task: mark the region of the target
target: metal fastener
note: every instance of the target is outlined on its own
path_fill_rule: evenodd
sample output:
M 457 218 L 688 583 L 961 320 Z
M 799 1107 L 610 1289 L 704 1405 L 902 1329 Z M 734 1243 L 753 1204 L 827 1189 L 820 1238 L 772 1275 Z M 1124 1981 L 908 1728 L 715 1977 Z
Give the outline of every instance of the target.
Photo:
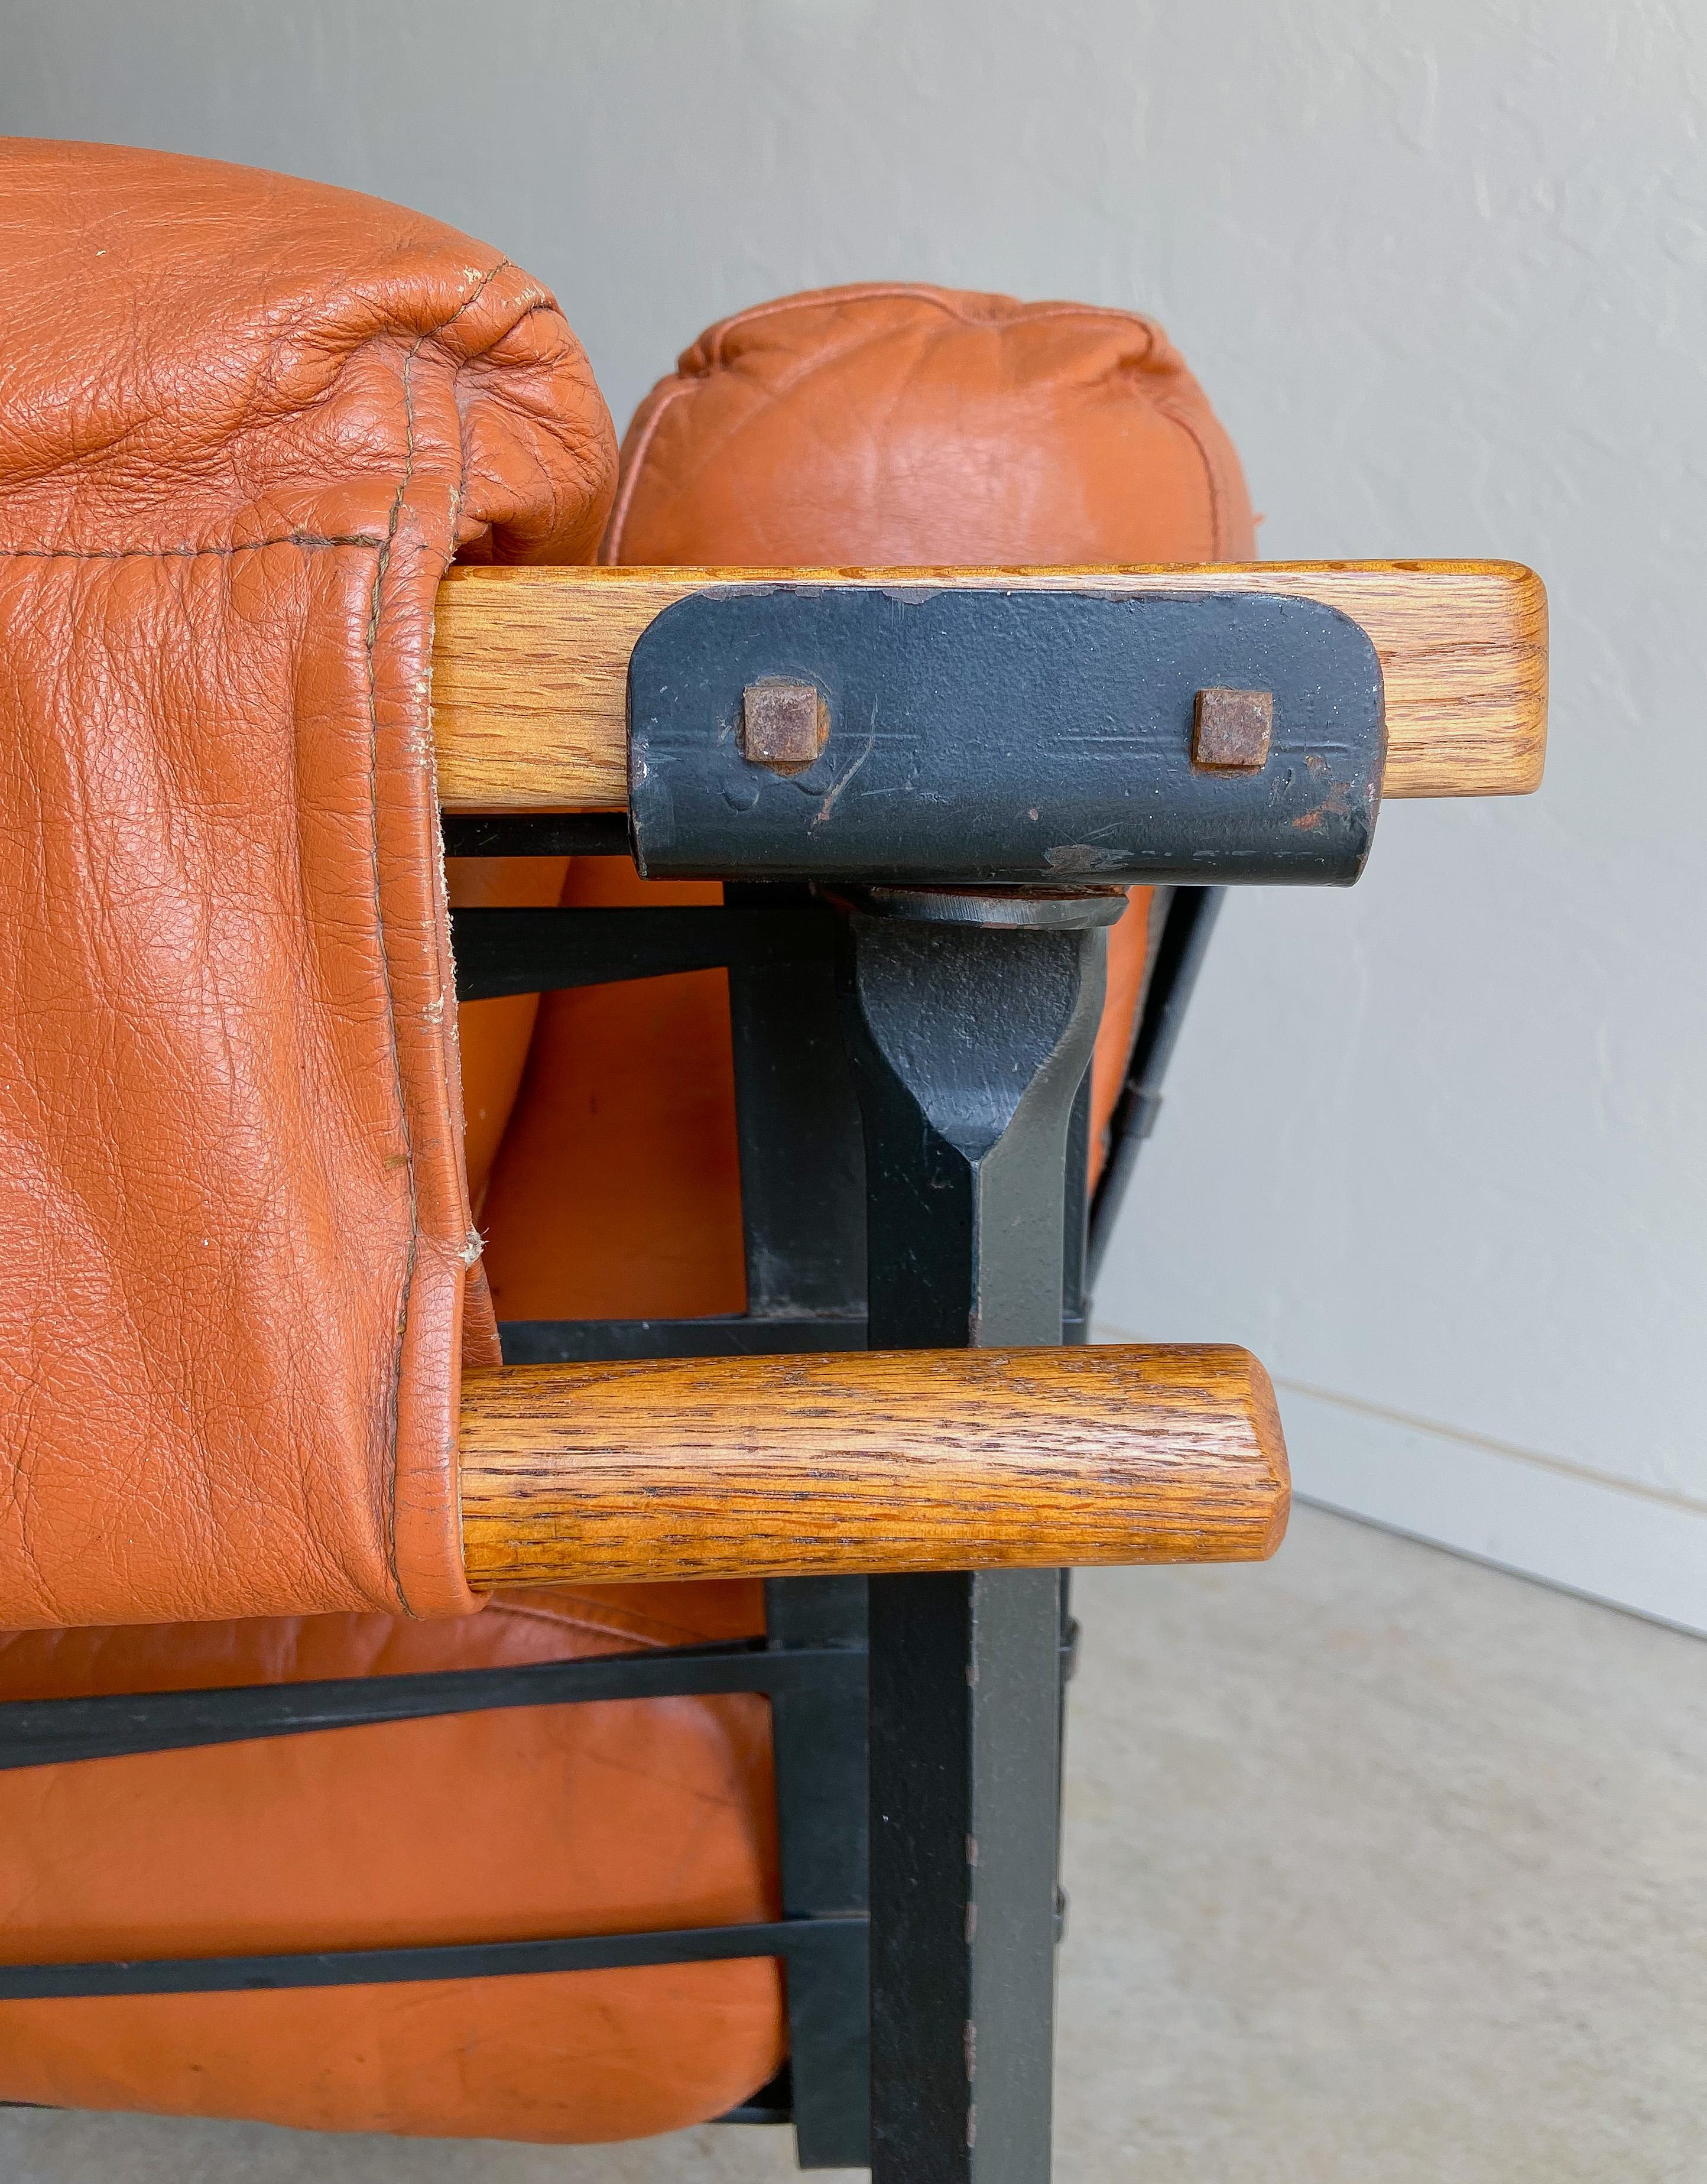
M 775 768 L 802 767 L 812 764 L 823 751 L 828 734 L 828 709 L 819 691 L 813 685 L 778 679 L 768 679 L 748 685 L 743 694 L 742 748 L 746 760 Z
M 1265 765 L 1270 747 L 1274 699 L 1271 691 L 1214 688 L 1200 689 L 1196 694 L 1191 762 L 1200 767 L 1258 769 Z

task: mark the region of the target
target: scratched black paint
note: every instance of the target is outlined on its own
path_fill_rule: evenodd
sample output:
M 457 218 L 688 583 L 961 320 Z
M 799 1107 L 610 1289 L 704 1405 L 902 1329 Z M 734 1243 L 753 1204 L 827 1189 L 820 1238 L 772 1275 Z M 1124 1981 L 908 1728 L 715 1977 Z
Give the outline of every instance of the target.
M 652 621 L 634 648 L 629 673 L 630 811 L 638 858 L 647 875 L 1051 884 L 1093 881 L 1349 884 L 1359 874 L 1373 838 L 1385 744 L 1382 675 L 1372 643 L 1358 623 L 1316 601 L 1260 594 L 1123 595 L 1094 593 L 782 585 L 710 588 L 677 603 Z M 777 675 L 817 685 L 831 721 L 826 749 L 812 766 L 781 772 L 745 759 L 739 731 L 743 689 Z M 1194 768 L 1191 758 L 1195 694 L 1208 687 L 1269 689 L 1275 695 L 1272 749 L 1259 769 Z

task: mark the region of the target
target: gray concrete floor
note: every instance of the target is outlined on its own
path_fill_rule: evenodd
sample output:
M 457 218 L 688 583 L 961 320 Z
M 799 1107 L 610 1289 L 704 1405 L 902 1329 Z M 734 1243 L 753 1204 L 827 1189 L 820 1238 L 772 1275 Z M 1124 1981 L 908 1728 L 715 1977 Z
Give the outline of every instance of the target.
M 1308 1509 L 1275 1563 L 1259 1569 L 1086 1573 L 1077 1583 L 1086 1643 L 1071 1714 L 1067 1865 L 1073 1912 L 1062 1963 L 1057 2170 L 1068 2184 L 1702 2184 L 1707 2178 L 1707 1646 L 1692 1639 Z M 0 2176 L 10 2184 L 762 2184 L 795 2173 L 786 2132 L 713 2129 L 626 2148 L 581 2150 L 315 2137 L 265 2128 L 102 2115 L 0 2114 Z

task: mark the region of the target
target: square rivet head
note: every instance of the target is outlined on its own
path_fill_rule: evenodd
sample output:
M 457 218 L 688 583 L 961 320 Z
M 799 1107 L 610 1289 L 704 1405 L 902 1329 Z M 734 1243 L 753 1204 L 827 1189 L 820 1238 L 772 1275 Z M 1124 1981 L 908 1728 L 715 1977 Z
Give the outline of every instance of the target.
M 819 692 L 813 685 L 778 680 L 768 680 L 747 685 L 743 694 L 742 744 L 746 760 L 776 767 L 807 766 L 816 760 L 824 748 L 828 731 L 828 710 Z
M 1264 766 L 1270 749 L 1274 701 L 1270 691 L 1213 688 L 1197 692 L 1191 757 L 1193 765 L 1201 767 L 1257 769 Z

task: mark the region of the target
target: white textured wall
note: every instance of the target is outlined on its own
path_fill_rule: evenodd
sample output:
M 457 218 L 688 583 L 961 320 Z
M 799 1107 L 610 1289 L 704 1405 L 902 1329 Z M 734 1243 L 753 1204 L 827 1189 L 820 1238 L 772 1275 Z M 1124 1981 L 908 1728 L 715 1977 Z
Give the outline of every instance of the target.
M 325 177 L 416 203 L 494 241 L 558 287 L 621 419 L 700 325 L 734 305 L 806 284 L 892 274 L 1143 306 L 1169 325 L 1244 451 L 1271 556 L 1503 554 L 1538 566 L 1554 603 L 1554 740 L 1547 790 L 1531 803 L 1395 807 L 1383 817 L 1370 878 L 1351 896 L 1244 895 L 1224 917 L 1100 1306 L 1124 1329 L 1247 1339 L 1280 1378 L 1300 1482 L 1334 1500 L 1660 1614 L 1707 1628 L 1707 967 L 1701 934 L 1707 823 L 1707 9 L 1699 0 L 6 0 L 0 6 L 0 128 L 177 147 Z

